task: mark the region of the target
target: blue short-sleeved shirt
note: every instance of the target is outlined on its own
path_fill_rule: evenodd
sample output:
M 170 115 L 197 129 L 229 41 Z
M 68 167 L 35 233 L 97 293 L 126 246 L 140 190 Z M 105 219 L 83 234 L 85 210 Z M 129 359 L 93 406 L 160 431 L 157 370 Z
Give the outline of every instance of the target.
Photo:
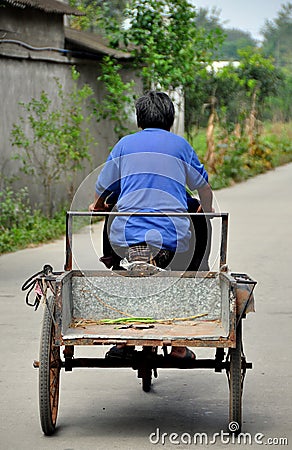
M 115 146 L 109 156 L 96 182 L 96 193 L 100 196 L 106 198 L 112 191 L 119 194 L 117 204 L 118 211 L 125 212 L 187 212 L 186 185 L 192 191 L 202 186 L 208 182 L 208 175 L 190 144 L 183 138 L 165 130 L 154 128 L 147 128 L 142 131 L 123 137 Z M 136 216 L 126 217 L 120 216 L 115 218 L 110 228 L 110 239 L 112 244 L 123 247 L 143 242 L 174 251 L 183 252 L 187 250 L 190 237 L 189 221 L 187 217 L 146 217 Z

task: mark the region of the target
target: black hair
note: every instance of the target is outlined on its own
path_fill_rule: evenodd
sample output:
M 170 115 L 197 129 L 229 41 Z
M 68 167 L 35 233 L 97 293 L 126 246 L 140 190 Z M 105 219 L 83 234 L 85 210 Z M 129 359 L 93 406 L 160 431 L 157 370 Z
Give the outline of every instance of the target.
M 174 121 L 175 112 L 173 103 L 170 98 L 166 93 L 155 91 L 150 91 L 139 98 L 136 102 L 135 107 L 136 107 L 137 125 L 143 129 L 148 128 L 160 128 L 169 131 Z

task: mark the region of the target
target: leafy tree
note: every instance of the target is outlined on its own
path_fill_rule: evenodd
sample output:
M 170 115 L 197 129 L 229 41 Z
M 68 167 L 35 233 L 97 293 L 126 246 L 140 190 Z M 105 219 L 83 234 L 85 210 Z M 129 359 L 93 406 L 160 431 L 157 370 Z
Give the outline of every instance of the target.
M 194 71 L 202 66 L 202 63 L 209 61 L 221 38 L 220 29 L 208 33 L 203 29 L 198 28 L 195 21 L 196 15 L 195 9 L 187 0 L 132 0 L 124 12 L 129 28 L 119 29 L 111 29 L 110 32 L 116 45 L 123 43 L 133 54 L 137 65 L 143 78 L 145 89 L 158 87 L 170 92 L 179 87 L 183 87 L 193 82 Z
M 134 59 L 134 64 L 142 77 L 144 84 L 144 89 L 159 88 L 171 92 L 178 88 L 184 91 L 186 87 L 193 84 L 194 74 L 200 70 L 202 66 L 213 59 L 217 49 L 223 39 L 221 28 L 214 28 L 219 21 L 216 17 L 217 12 L 212 10 L 214 29 L 210 30 L 197 24 L 198 15 L 195 8 L 186 0 L 131 0 L 123 12 L 123 23 L 128 25 L 122 27 L 117 18 L 106 13 L 106 7 L 101 12 L 101 3 L 97 2 L 98 12 L 97 21 L 104 29 L 110 45 L 115 48 L 120 47 L 132 52 Z M 119 137 L 126 130 L 124 125 L 127 120 L 127 112 L 128 103 L 132 101 L 132 93 L 128 90 L 130 86 L 124 85 L 120 76 L 117 62 L 110 58 L 104 58 L 102 66 L 102 75 L 98 78 L 105 83 L 107 93 L 100 105 L 96 104 L 95 113 L 97 120 L 108 118 L 114 120 L 116 133 Z M 201 21 L 202 25 L 208 23 Z M 108 5 L 111 2 L 103 2 Z
M 236 65 L 230 64 L 217 72 L 215 76 L 216 95 L 221 112 L 225 112 L 226 128 L 230 129 L 230 124 L 245 123 L 249 124 L 248 132 L 251 139 L 256 129 L 257 120 L 262 119 L 264 108 L 269 97 L 277 94 L 282 82 L 282 77 L 280 72 L 273 64 L 272 59 L 264 57 L 260 49 L 253 49 L 251 48 L 239 51 L 239 63 Z
M 83 12 L 86 15 L 79 17 L 75 17 L 71 16 L 70 21 L 70 26 L 73 28 L 83 30 L 88 30 L 98 32 L 103 32 L 104 22 L 108 21 L 115 20 L 120 23 L 122 19 L 122 12 L 127 2 L 126 0 L 114 0 L 110 1 L 98 0 L 69 0 L 69 4 Z
M 203 28 L 207 31 L 211 31 L 215 29 L 221 29 L 223 32 L 224 25 L 224 21 L 223 23 L 221 22 L 220 13 L 221 13 L 220 9 L 219 9 L 215 7 L 207 8 L 202 7 L 197 10 L 197 11 L 195 20 L 196 24 L 199 28 Z
M 85 117 L 83 112 L 86 100 L 94 93 L 86 83 L 80 90 L 76 84 L 80 74 L 72 67 L 73 88 L 71 92 L 66 93 L 58 79 L 55 79 L 57 86 L 58 100 L 55 105 L 44 90 L 38 99 L 34 98 L 27 103 L 19 103 L 25 113 L 19 117 L 19 123 L 14 124 L 11 133 L 12 145 L 19 150 L 13 158 L 21 162 L 20 170 L 25 173 L 34 177 L 43 189 L 45 211 L 48 217 L 52 215 L 53 209 L 52 187 L 65 175 L 70 183 L 69 194 L 72 189 L 72 178 L 75 172 L 83 168 L 83 160 L 90 160 L 89 145 L 93 140 L 86 125 L 92 116 Z
M 261 114 L 261 109 L 268 97 L 277 93 L 282 81 L 282 76 L 280 71 L 275 67 L 271 58 L 264 57 L 262 51 L 259 49 L 247 49 L 239 52 L 240 62 L 238 69 L 238 75 L 240 79 L 240 84 L 245 90 L 248 96 L 251 98 L 256 95 L 257 99 L 259 117 Z
M 228 60 L 238 60 L 239 56 L 238 52 L 248 47 L 257 47 L 257 41 L 252 37 L 250 33 L 237 29 L 231 29 L 227 28 L 223 30 L 225 34 L 225 39 L 220 49 L 219 54 L 221 59 Z
M 260 50 L 251 49 L 239 51 L 239 64 L 230 64 L 218 70 L 212 69 L 201 71 L 195 78 L 196 85 L 191 89 L 187 90 L 187 104 L 197 108 L 197 117 L 203 109 L 206 113 L 204 124 L 207 128 L 207 148 L 206 161 L 210 171 L 215 173 L 218 156 L 222 152 L 220 147 L 216 148 L 214 136 L 215 132 L 215 123 L 220 124 L 221 133 L 220 140 L 224 147 L 232 138 L 232 145 L 236 145 L 234 139 L 244 139 L 251 155 L 256 153 L 259 158 L 267 156 L 265 149 L 260 148 L 258 139 L 259 119 L 262 118 L 263 111 L 269 97 L 277 93 L 281 84 L 281 74 L 275 67 L 270 59 L 264 58 Z M 188 123 L 189 133 L 193 123 Z M 244 148 L 242 140 L 239 148 Z M 187 115 L 188 120 L 195 118 Z M 241 136 L 244 129 L 245 137 Z
M 199 28 L 203 28 L 209 32 L 219 29 L 224 37 L 224 39 L 218 50 L 214 55 L 214 59 L 221 60 L 238 60 L 238 51 L 247 47 L 257 47 L 257 41 L 253 38 L 249 32 L 246 32 L 239 29 L 231 28 L 226 27 L 226 21 L 222 22 L 220 16 L 221 10 L 215 7 L 211 8 L 199 8 L 196 17 L 196 23 Z
M 198 128 L 206 126 L 208 115 L 206 111 L 206 106 L 208 99 L 212 94 L 213 90 L 211 84 L 212 86 L 212 81 L 210 75 L 206 69 L 203 69 L 194 73 L 193 83 L 185 88 L 185 130 L 187 134 L 189 139 L 190 139 L 192 133 L 194 128 Z
M 240 97 L 242 101 L 236 103 L 240 108 L 237 115 L 239 127 L 235 128 L 236 139 L 241 142 L 246 141 L 246 145 L 248 150 L 248 158 L 255 158 L 262 162 L 263 165 L 270 167 L 270 161 L 271 157 L 270 152 L 266 147 L 261 145 L 259 137 L 259 131 L 261 127 L 259 120 L 262 118 L 263 110 L 269 96 L 277 93 L 281 82 L 281 74 L 273 64 L 271 59 L 264 57 L 259 49 L 246 49 L 239 52 L 240 62 L 237 68 L 230 65 L 219 75 L 218 80 L 226 84 L 226 79 L 230 87 L 233 86 L 233 95 L 237 101 Z M 226 108 L 232 99 L 227 97 Z M 230 81 L 233 80 L 233 85 Z
M 225 42 L 226 37 L 226 33 L 224 27 L 224 22 L 222 22 L 220 16 L 221 10 L 215 7 L 207 8 L 202 7 L 197 10 L 197 14 L 195 20 L 196 24 L 199 29 L 205 30 L 205 32 L 211 33 L 216 30 L 220 31 L 221 35 L 221 40 L 220 45 L 217 50 L 213 52 L 212 59 L 215 60 L 219 60 L 226 59 L 226 57 L 223 50 Z
M 121 65 L 113 58 L 109 56 L 104 56 L 101 66 L 102 74 L 97 79 L 105 84 L 106 93 L 102 101 L 98 102 L 93 99 L 94 113 L 97 121 L 104 119 L 110 119 L 114 124 L 114 131 L 118 140 L 127 133 L 129 132 L 127 125 L 128 123 L 128 111 L 133 102 L 133 93 L 132 89 L 134 85 L 134 81 L 126 83 L 122 80 L 120 73 Z
M 207 126 L 211 109 L 215 107 L 218 120 L 224 127 L 227 133 L 232 131 L 236 123 L 241 122 L 247 107 L 247 101 L 246 94 L 241 86 L 236 66 L 235 67 L 232 62 L 227 65 L 217 69 L 212 65 L 203 69 L 195 74 L 193 85 L 186 90 L 186 106 L 185 110 L 186 130 L 190 138 L 194 126 L 198 128 Z
M 275 19 L 271 21 L 267 20 L 266 21 L 261 33 L 264 39 L 262 45 L 265 56 L 266 55 L 274 58 L 275 63 L 277 67 L 283 67 L 292 72 L 292 48 L 291 44 L 292 40 L 292 1 L 282 5 L 282 7 Z
M 276 95 L 272 95 L 267 98 L 266 104 L 263 110 L 263 116 L 264 120 L 271 120 L 275 122 L 287 122 L 291 121 L 292 117 L 292 105 L 291 101 L 292 95 L 292 74 L 284 73 L 282 75 L 282 79 L 278 89 Z
M 246 116 L 250 110 L 252 102 L 256 100 L 257 117 L 261 118 L 264 106 L 269 97 L 277 94 L 283 83 L 283 77 L 280 72 L 273 64 L 271 58 L 265 58 L 260 50 L 251 48 L 239 51 L 238 64 L 231 63 L 220 69 L 212 69 L 201 71 L 196 75 L 192 89 L 187 91 L 190 98 L 188 100 L 189 104 L 197 105 L 200 110 L 204 104 L 208 104 L 208 98 L 212 96 L 216 97 L 216 103 L 219 116 L 221 108 L 227 115 L 224 119 L 230 124 L 245 120 Z

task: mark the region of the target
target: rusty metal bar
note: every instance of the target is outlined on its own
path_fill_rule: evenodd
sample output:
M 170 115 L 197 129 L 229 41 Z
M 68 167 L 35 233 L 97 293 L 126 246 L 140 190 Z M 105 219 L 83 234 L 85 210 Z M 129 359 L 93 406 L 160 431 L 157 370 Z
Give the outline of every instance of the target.
M 205 216 L 209 218 L 218 218 L 225 217 L 229 213 L 202 213 L 180 212 L 167 211 L 163 212 L 112 212 L 114 211 L 109 212 L 101 211 L 103 212 L 97 211 L 92 212 L 78 211 L 67 211 L 67 215 L 72 216 L 85 216 L 83 217 L 90 216 L 121 216 L 165 216 L 170 217 L 179 216 L 177 217 L 184 216 L 201 216 L 199 217 Z
M 73 216 L 72 212 L 67 212 L 66 215 L 66 258 L 64 268 L 65 272 L 66 271 L 72 270 L 72 226 Z M 84 215 L 89 215 L 86 213 L 81 213 Z
M 70 367 L 75 368 L 114 368 L 127 367 L 132 368 L 135 370 L 140 367 L 157 368 L 186 368 L 211 369 L 216 367 L 215 359 L 199 359 L 183 361 L 173 361 L 173 359 L 161 356 L 156 358 L 146 358 L 143 360 L 139 358 L 131 360 L 114 358 L 76 358 L 71 361 Z M 66 363 L 63 361 L 62 366 L 66 368 Z M 222 369 L 225 366 L 225 362 L 222 362 Z
M 226 264 L 227 260 L 227 247 L 228 227 L 228 213 L 223 213 L 222 215 L 221 213 L 222 221 L 221 239 L 220 252 L 220 268 Z
M 61 345 L 62 335 L 62 286 L 60 282 L 56 282 L 55 287 L 54 306 L 55 324 L 54 343 L 59 346 Z
M 60 345 L 72 345 L 76 346 L 93 345 L 112 345 L 123 344 L 139 346 L 163 346 L 167 341 L 160 339 L 155 339 L 140 338 L 128 340 L 118 339 L 110 339 L 104 338 L 95 338 L 82 337 L 78 338 L 69 338 L 63 339 Z M 236 332 L 232 331 L 231 335 L 225 338 L 222 337 L 210 339 L 208 338 L 195 338 L 191 340 L 189 339 L 172 340 L 170 344 L 177 346 L 186 346 L 207 348 L 236 348 L 235 337 L 235 333 Z M 232 330 L 234 330 L 235 326 L 232 322 Z
M 208 359 L 180 360 L 174 361 L 174 358 L 166 357 L 159 355 L 155 357 L 142 359 L 142 354 L 141 357 L 133 357 L 133 359 L 103 358 L 80 358 L 72 359 L 67 370 L 71 371 L 74 368 L 132 368 L 135 370 L 142 367 L 153 368 L 166 368 L 189 369 L 216 369 L 217 372 L 228 368 L 229 362 L 225 360 L 223 361 L 218 361 L 216 359 Z M 252 363 L 246 362 L 246 369 L 252 368 Z M 61 366 L 66 369 L 67 361 L 62 361 Z

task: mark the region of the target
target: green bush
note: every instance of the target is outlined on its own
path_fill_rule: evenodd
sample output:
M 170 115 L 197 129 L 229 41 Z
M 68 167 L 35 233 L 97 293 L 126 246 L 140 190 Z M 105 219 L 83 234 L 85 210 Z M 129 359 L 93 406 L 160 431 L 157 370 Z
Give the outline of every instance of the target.
M 270 148 L 272 152 L 271 157 L 271 161 L 274 168 L 280 165 L 285 164 L 292 161 L 292 128 L 290 123 L 278 130 L 278 126 L 274 123 L 274 127 L 268 128 L 269 132 L 262 138 L 263 143 L 264 143 Z
M 224 137 L 222 145 L 222 140 L 219 129 L 215 138 L 217 143 L 216 154 L 216 169 L 214 173 L 209 169 L 208 164 L 205 160 L 206 150 L 206 141 L 205 130 L 197 131 L 189 136 L 189 140 L 202 162 L 204 162 L 209 175 L 210 184 L 214 190 L 224 188 L 270 170 L 278 166 L 292 161 L 292 139 L 291 124 L 266 124 L 261 135 L 255 136 L 254 142 L 251 147 L 246 136 L 239 138 L 232 134 L 226 135 L 226 132 L 222 134 Z
M 24 188 L 15 193 L 11 189 L 7 188 L 0 192 L 0 227 L 1 231 L 0 238 L 0 254 L 14 251 L 25 248 L 32 245 L 35 245 L 57 239 L 64 235 L 65 231 L 65 210 L 56 213 L 54 217 L 50 219 L 46 218 L 39 210 L 34 210 L 30 207 L 27 189 Z

